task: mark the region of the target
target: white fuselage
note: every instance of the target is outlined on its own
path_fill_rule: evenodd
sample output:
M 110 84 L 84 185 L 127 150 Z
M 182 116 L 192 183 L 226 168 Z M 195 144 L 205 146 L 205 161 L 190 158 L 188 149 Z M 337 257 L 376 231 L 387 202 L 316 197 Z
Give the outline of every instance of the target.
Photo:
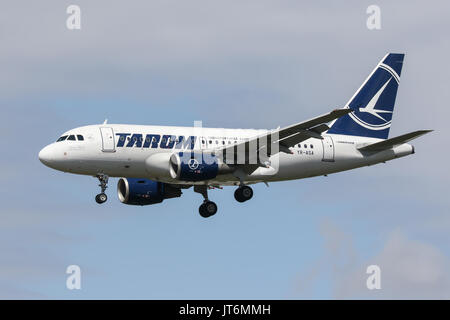
M 114 124 L 105 124 L 80 127 L 66 132 L 61 136 L 82 136 L 84 140 L 78 139 L 55 142 L 42 149 L 39 155 L 40 160 L 49 167 L 65 172 L 95 176 L 101 172 L 112 177 L 145 178 L 173 184 L 187 184 L 187 181 L 180 181 L 156 174 L 147 168 L 146 161 L 149 157 L 158 153 L 173 153 L 185 150 L 214 150 L 230 144 L 242 142 L 263 133 L 268 130 L 153 126 Z M 270 157 L 271 166 L 267 168 L 261 166 L 250 174 L 246 174 L 243 180 L 248 184 L 254 183 L 298 179 L 328 174 L 383 162 L 414 153 L 414 148 L 406 143 L 390 149 L 374 153 L 362 153 L 356 148 L 380 141 L 380 139 L 345 135 L 324 134 L 324 140 L 311 138 L 288 149 L 293 153 L 281 152 Z M 219 175 L 212 180 L 188 183 L 191 184 L 226 185 L 239 185 L 239 179 L 231 173 Z

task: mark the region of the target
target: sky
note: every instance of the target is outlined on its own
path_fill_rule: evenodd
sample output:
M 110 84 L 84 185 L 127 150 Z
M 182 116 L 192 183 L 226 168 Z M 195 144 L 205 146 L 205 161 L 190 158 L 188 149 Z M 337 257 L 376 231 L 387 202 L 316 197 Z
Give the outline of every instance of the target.
M 448 190 L 450 152 L 445 132 L 450 114 L 446 103 L 450 101 L 448 1 L 323 1 L 198 1 L 111 1 L 63 0 L 31 2 L 21 0 L 3 2 L 0 14 L 0 109 L 0 129 L 4 150 L 0 159 L 0 299 L 419 299 L 450 299 L 450 202 Z M 165 200 L 162 204 L 138 207 L 121 204 L 116 197 L 116 179 L 110 179 L 107 204 L 99 205 L 93 200 L 99 190 L 97 179 L 54 171 L 39 163 L 38 151 L 71 128 L 104 122 L 137 124 L 190 126 L 198 119 L 207 127 L 244 128 L 275 128 L 302 121 L 343 106 L 386 52 L 406 52 L 390 137 L 421 129 L 431 129 L 435 131 L 415 141 L 416 154 L 395 161 L 322 177 L 254 186 L 254 199 L 242 204 L 234 200 L 232 187 L 210 191 L 210 198 L 219 205 L 219 212 L 207 220 L 197 214 L 202 197 L 188 189 L 181 198 Z M 66 29 L 67 7 L 73 3 L 81 7 L 81 30 Z M 366 267 L 375 264 L 381 268 L 381 290 L 367 290 Z M 374 3 L 381 8 L 381 30 L 368 30 L 366 8 Z M 81 269 L 81 290 L 67 290 L 67 266 L 78 265 Z

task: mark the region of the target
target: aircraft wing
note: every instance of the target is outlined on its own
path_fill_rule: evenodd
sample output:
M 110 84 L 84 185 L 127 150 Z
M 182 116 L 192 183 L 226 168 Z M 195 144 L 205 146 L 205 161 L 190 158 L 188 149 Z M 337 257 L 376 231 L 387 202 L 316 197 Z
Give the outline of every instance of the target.
M 363 151 L 367 151 L 371 152 L 382 151 L 402 144 L 412 140 L 430 132 L 434 130 L 419 130 L 409 133 L 405 134 L 379 142 L 367 145 L 360 148 L 358 148 L 358 150 Z
M 348 108 L 334 110 L 328 113 L 306 121 L 294 124 L 283 128 L 270 131 L 259 136 L 251 138 L 247 141 L 221 148 L 225 162 L 229 163 L 231 162 L 226 160 L 231 154 L 234 158 L 234 164 L 255 164 L 265 166 L 264 161 L 268 159 L 271 155 L 281 152 L 291 153 L 289 147 L 308 139 L 313 138 L 323 139 L 321 133 L 329 129 L 327 123 L 354 111 Z

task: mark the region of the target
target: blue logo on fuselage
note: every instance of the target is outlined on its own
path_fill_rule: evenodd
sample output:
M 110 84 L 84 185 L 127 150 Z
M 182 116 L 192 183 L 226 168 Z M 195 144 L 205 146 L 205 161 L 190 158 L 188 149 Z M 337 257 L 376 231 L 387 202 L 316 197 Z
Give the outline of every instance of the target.
M 190 136 L 186 139 L 184 136 L 164 135 L 154 134 L 150 134 L 122 133 L 115 133 L 118 138 L 117 147 L 130 147 L 146 148 L 181 149 L 194 149 L 195 142 L 196 140 L 196 136 Z

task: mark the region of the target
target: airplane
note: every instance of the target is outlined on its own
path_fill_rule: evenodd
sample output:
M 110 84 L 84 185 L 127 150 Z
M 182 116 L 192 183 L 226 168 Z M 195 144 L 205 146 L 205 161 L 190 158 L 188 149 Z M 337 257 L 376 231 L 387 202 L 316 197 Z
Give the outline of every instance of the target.
M 117 191 L 119 200 L 128 205 L 148 205 L 160 203 L 167 199 L 180 197 L 183 190 L 191 187 L 204 198 L 199 208 L 200 215 L 205 218 L 213 216 L 217 211 L 217 205 L 208 198 L 208 190 L 225 186 L 237 186 L 233 196 L 239 202 L 249 201 L 253 195 L 252 184 L 265 183 L 321 176 L 380 163 L 413 154 L 416 150 L 408 142 L 433 130 L 419 130 L 392 138 L 388 138 L 404 57 L 402 53 L 388 53 L 381 60 L 345 106 L 320 116 L 282 128 L 269 130 L 158 126 L 118 124 L 108 124 L 106 120 L 103 124 L 83 126 L 65 132 L 54 142 L 43 148 L 39 153 L 38 158 L 44 165 L 60 171 L 97 177 L 101 191 L 94 199 L 100 204 L 107 201 L 106 189 L 109 177 L 118 177 Z

